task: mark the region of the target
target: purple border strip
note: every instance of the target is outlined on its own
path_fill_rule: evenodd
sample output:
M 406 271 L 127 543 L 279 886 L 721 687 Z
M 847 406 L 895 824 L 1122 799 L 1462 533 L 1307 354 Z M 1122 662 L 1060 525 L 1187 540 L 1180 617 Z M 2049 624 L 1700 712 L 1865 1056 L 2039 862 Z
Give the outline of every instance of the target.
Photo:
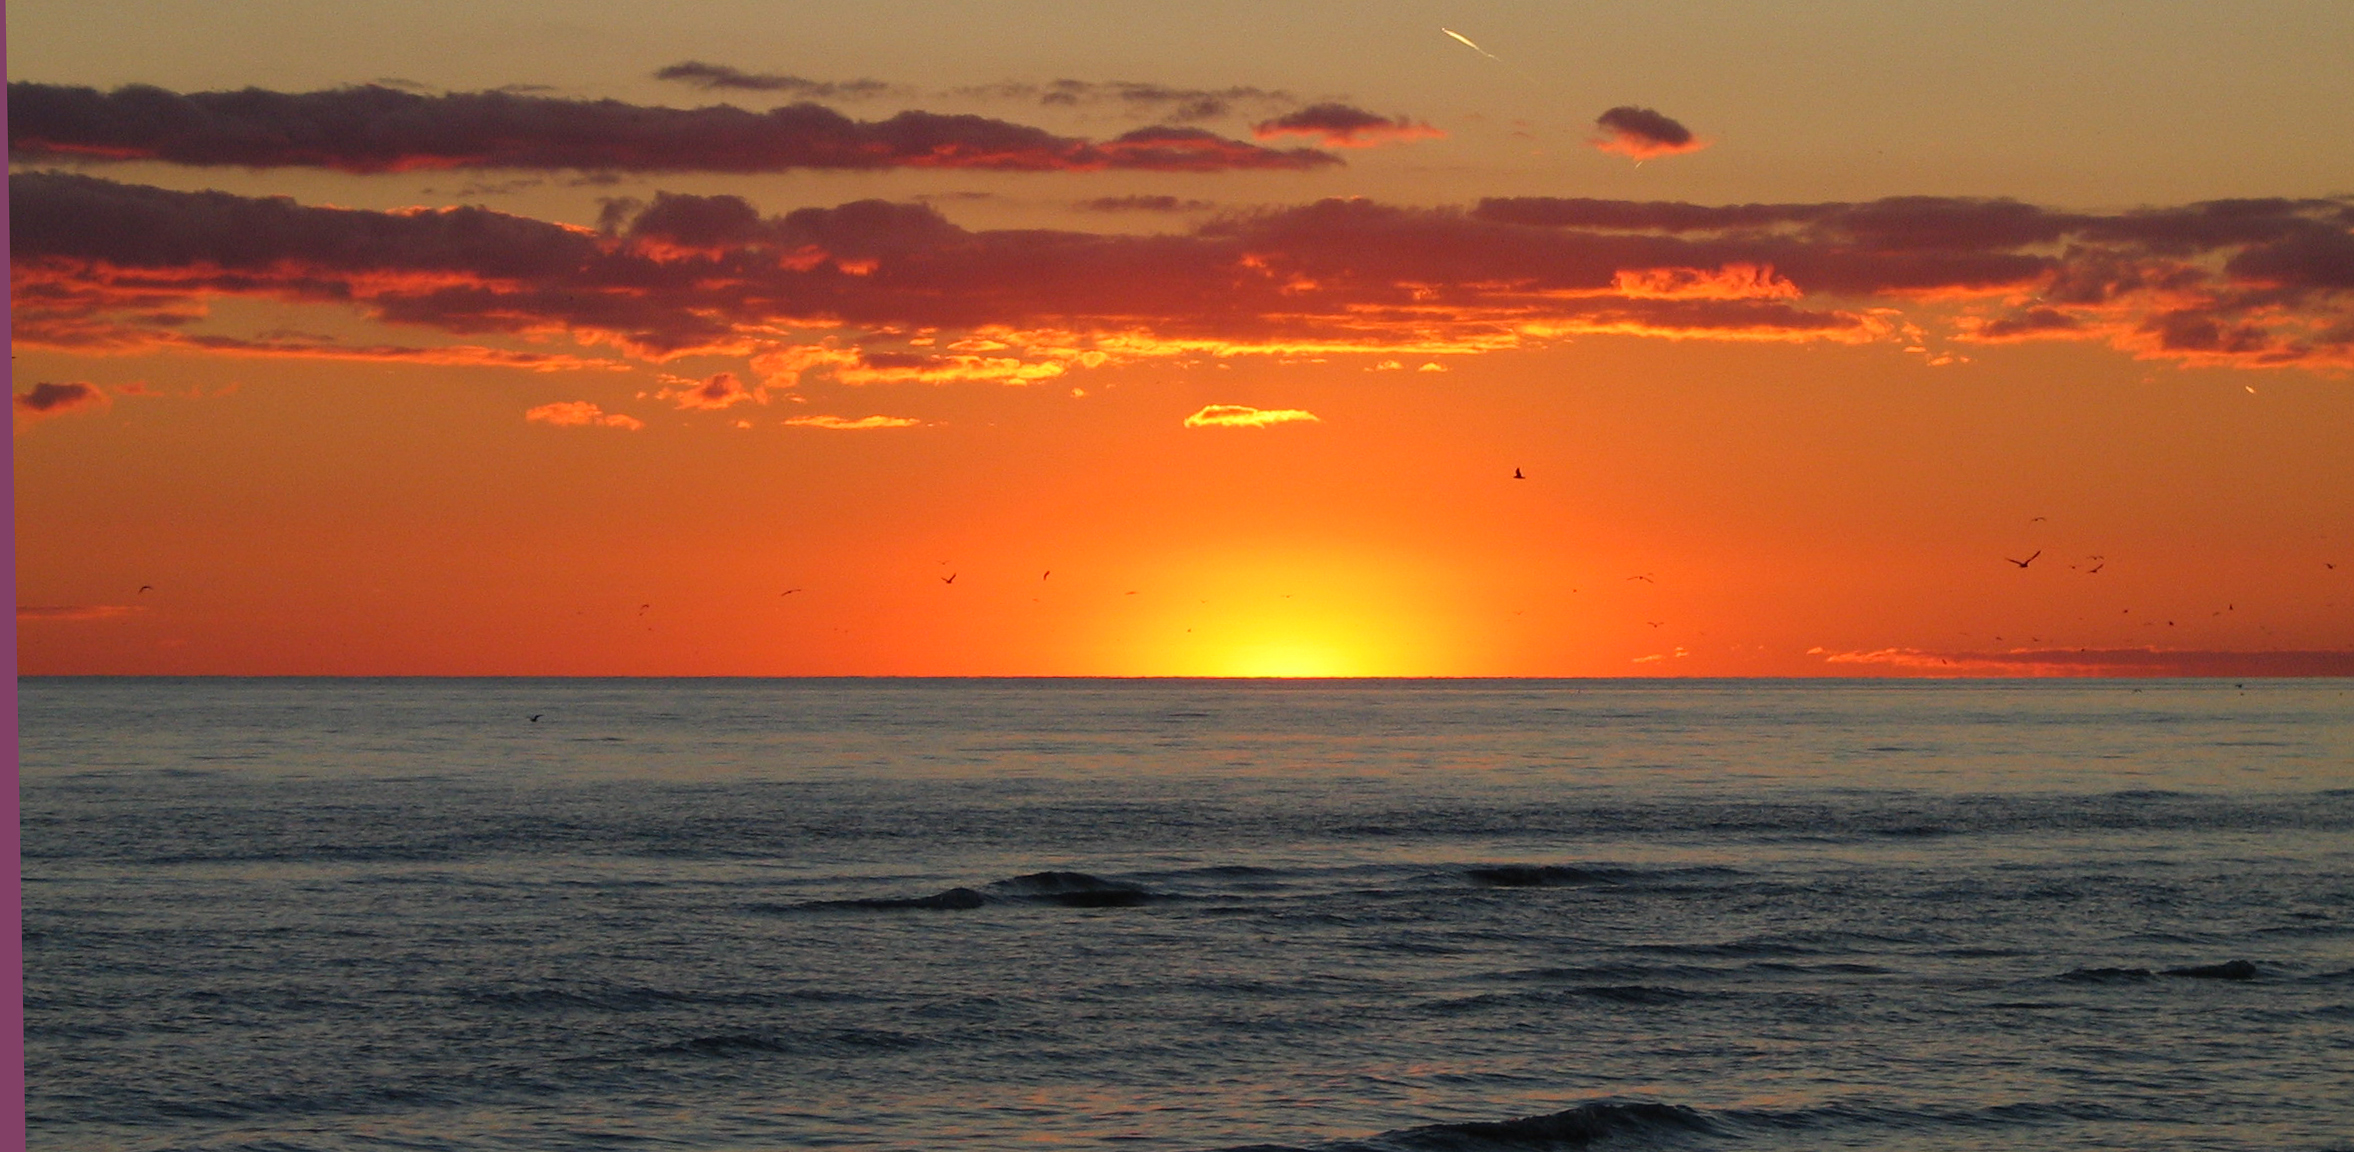
M 12 684 L 4 705 L 7 736 L 5 819 L 0 822 L 0 835 L 5 837 L 10 879 L 0 897 L 5 906 L 7 921 L 18 925 L 17 935 L 0 934 L 0 1002 L 9 1018 L 5 1030 L 6 1055 L 0 1058 L 0 1077 L 5 1079 L 7 1129 L 0 1131 L 0 1141 L 22 1149 L 27 1142 L 23 1009 L 22 871 L 19 786 L 18 695 L 16 689 L 18 663 L 15 613 L 16 569 L 13 428 L 3 453 L 8 529 L 4 563 L 11 611 L 6 614 L 5 643 Z M 5 80 L 6 38 L 6 5 L 0 2 L 0 82 Z M 0 191 L 0 251 L 8 250 L 8 214 L 5 193 Z M 0 314 L 11 315 L 8 281 L 0 278 Z M 8 392 L 14 401 L 13 349 L 7 372 Z M 0 83 L 0 120 L 6 116 L 5 86 Z

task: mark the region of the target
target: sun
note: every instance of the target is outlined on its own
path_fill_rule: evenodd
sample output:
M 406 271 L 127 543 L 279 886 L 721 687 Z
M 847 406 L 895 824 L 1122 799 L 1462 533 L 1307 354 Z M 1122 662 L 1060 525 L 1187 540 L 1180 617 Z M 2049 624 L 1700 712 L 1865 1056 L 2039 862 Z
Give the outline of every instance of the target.
M 1329 645 L 1307 640 L 1271 640 L 1262 642 L 1247 642 L 1234 646 L 1227 655 L 1219 675 L 1247 678 L 1326 678 L 1374 675 L 1360 658 Z

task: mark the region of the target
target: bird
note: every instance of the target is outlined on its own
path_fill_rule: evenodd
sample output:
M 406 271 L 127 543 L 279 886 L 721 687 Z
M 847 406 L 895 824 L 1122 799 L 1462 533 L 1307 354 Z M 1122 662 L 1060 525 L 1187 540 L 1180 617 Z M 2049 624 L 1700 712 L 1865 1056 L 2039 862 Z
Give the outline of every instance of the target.
M 2013 560 L 2005 557 L 2006 562 L 2012 563 L 2022 569 L 2027 568 L 2041 553 L 2039 549 L 2024 560 Z
M 2048 518 L 2044 516 L 2037 516 L 2032 518 L 2031 517 L 2031 522 L 2042 522 L 2047 521 Z
M 533 714 L 528 717 L 528 722 L 537 723 L 541 718 L 541 714 Z
M 1648 621 L 1645 623 L 1654 628 L 1658 628 L 1663 626 L 1664 622 L 1658 621 Z
M 650 609 L 651 605 L 650 604 L 640 604 L 638 611 L 641 614 Z
M 803 588 L 795 588 L 789 589 L 780 593 L 780 596 L 788 596 L 803 591 Z
M 1649 574 L 1628 576 L 1626 580 L 1633 581 L 1639 580 L 1647 582 L 1656 583 L 1656 580 Z
M 1526 478 L 1523 472 L 1520 468 L 1516 467 L 1513 474 L 1512 478 L 1516 480 L 1525 480 Z
M 2087 574 L 2098 574 L 2105 566 L 2105 560 L 2101 563 L 2096 565 L 2088 570 Z
M 143 594 L 152 590 L 153 586 L 144 584 L 139 587 L 138 592 L 139 594 Z
M 1042 582 L 1051 576 L 1051 570 L 1049 570 L 1042 572 Z
M 947 585 L 952 585 L 957 578 L 958 573 L 952 573 L 942 578 L 942 582 Z

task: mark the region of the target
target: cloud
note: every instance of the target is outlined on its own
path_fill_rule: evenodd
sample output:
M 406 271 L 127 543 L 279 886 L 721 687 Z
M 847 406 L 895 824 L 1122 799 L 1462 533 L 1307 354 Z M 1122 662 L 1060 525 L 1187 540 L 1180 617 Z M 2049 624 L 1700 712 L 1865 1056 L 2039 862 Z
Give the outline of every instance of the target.
M 655 79 L 682 82 L 701 89 L 781 92 L 811 100 L 855 100 L 907 94 L 908 89 L 878 80 L 866 79 L 838 82 L 814 81 L 791 75 L 767 73 L 749 73 L 730 66 L 694 61 L 685 61 L 659 69 L 653 74 Z
M 19 81 L 7 88 L 11 156 L 30 159 L 153 160 L 193 166 L 306 167 L 365 173 L 445 169 L 501 169 L 760 173 L 805 169 L 945 168 L 1025 171 L 1310 169 L 1340 162 L 1314 149 L 1273 150 L 1195 129 L 1148 127 L 1100 143 L 1060 136 L 1036 128 L 978 116 L 906 111 L 881 121 L 858 121 L 814 103 L 791 104 L 760 113 L 723 104 L 689 109 L 558 98 L 501 91 L 428 95 L 376 85 L 297 93 L 257 89 L 179 94 L 145 85 L 110 91 Z
M 524 417 L 527 421 L 544 423 L 558 427 L 609 427 L 632 431 L 640 430 L 645 426 L 642 421 L 626 415 L 605 413 L 598 404 L 586 401 L 570 401 L 545 404 L 527 410 Z
M 94 621 L 122 619 L 140 612 L 141 608 L 129 605 L 48 605 L 34 606 L 18 605 L 15 616 L 20 620 Z
M 750 401 L 764 404 L 769 401 L 765 388 L 747 388 L 734 373 L 722 371 L 702 381 L 666 375 L 661 378 L 665 386 L 656 393 L 657 398 L 674 401 L 679 408 L 694 410 L 723 410 L 741 402 Z
M 2140 649 L 2016 649 L 2005 651 L 1933 651 L 1907 647 L 1822 654 L 1826 663 L 1881 667 L 1903 673 L 1956 676 L 2217 677 L 2354 677 L 2354 650 L 2295 650 L 2243 651 Z
M 1262 140 L 1288 135 L 1312 136 L 1325 146 L 1338 148 L 1365 147 L 1445 136 L 1443 132 L 1426 123 L 1404 117 L 1385 117 L 1340 103 L 1319 103 L 1255 125 L 1252 134 Z
M 786 419 L 783 423 L 789 426 L 811 427 L 834 430 L 870 430 L 913 427 L 922 423 L 916 419 L 881 415 L 872 415 L 854 419 L 828 415 L 813 415 Z
M 1261 428 L 1283 423 L 1304 422 L 1319 422 L 1319 418 L 1304 410 L 1290 409 L 1261 409 L 1239 405 L 1211 404 L 1186 417 L 1182 424 L 1189 428 L 1212 427 L 1240 427 Z
M 1183 199 L 1168 195 L 1130 195 L 1101 197 L 1078 202 L 1075 206 L 1085 210 L 1103 212 L 1155 212 L 1172 213 L 1208 210 L 1216 207 L 1215 202 L 1195 199 Z
M 609 367 L 692 354 L 743 356 L 763 387 L 786 387 L 812 371 L 846 383 L 1038 382 L 1097 365 L 1154 358 L 1372 353 L 1408 362 L 1598 334 L 1675 338 L 1853 342 L 2043 338 L 2103 341 L 2137 356 L 2238 367 L 2354 368 L 2354 294 L 2328 256 L 2354 228 L 2352 200 L 2231 201 L 2119 213 L 2068 213 L 2005 200 L 1911 197 L 1852 203 L 1723 206 L 1540 198 L 1483 201 L 1469 209 L 1400 207 L 1349 198 L 1218 215 L 1175 234 L 963 229 L 929 205 L 870 200 L 768 216 L 740 197 L 657 194 L 651 202 L 613 201 L 599 230 L 469 207 L 366 212 L 215 192 L 177 192 L 51 171 L 11 176 L 16 341 L 28 346 L 478 362 L 544 370 Z M 217 299 L 240 297 L 357 310 L 375 320 L 468 340 L 448 348 L 347 348 L 310 338 L 258 339 L 189 332 Z M 569 340 L 625 359 L 493 346 L 485 340 Z
M 1043 106 L 1083 108 L 1113 106 L 1129 114 L 1182 122 L 1207 120 L 1229 115 L 1239 105 L 1265 108 L 1294 106 L 1299 99 L 1289 92 L 1236 85 L 1221 89 L 1186 88 L 1141 81 L 1088 81 L 1061 79 L 1046 83 L 1009 82 L 952 89 L 946 95 L 968 99 L 1031 101 Z
M 1706 146 L 1706 142 L 1698 139 L 1682 124 L 1654 110 L 1630 105 L 1612 107 L 1599 115 L 1594 123 L 1602 134 L 1591 142 L 1598 150 L 1624 155 L 1639 161 L 1657 157 L 1695 151 Z
M 45 418 L 83 409 L 108 406 L 110 399 L 95 386 L 82 382 L 39 382 L 25 392 L 15 394 L 13 402 L 19 418 L 26 420 Z

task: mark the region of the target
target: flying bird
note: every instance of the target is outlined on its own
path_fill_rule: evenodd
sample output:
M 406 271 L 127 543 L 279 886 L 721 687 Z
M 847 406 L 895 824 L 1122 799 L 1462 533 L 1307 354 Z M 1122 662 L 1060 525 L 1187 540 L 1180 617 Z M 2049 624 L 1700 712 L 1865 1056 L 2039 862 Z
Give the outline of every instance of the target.
M 789 589 L 780 593 L 780 596 L 788 596 L 803 591 L 803 588 L 795 588 Z
M 2039 549 L 2024 560 L 2016 560 L 2005 558 L 2007 562 L 2011 563 L 2022 569 L 2027 568 L 2041 553 Z
M 1512 478 L 1516 480 L 1525 480 L 1526 478 L 1521 469 L 1516 466 Z
M 942 579 L 943 584 L 951 585 L 956 581 L 958 573 L 952 573 Z
M 536 723 L 541 719 L 541 714 L 532 714 L 527 718 L 529 722 Z
M 139 587 L 138 592 L 139 594 L 143 594 L 152 590 L 153 586 L 144 584 Z
M 1655 579 L 1650 575 L 1646 574 L 1636 575 L 1627 577 L 1627 580 L 1632 581 L 1640 580 L 1646 582 L 1656 583 Z
M 1450 29 L 1442 27 L 1440 31 L 1467 47 L 1490 59 L 1500 62 L 1500 58 L 1482 48 L 1467 37 Z
M 1051 570 L 1049 570 L 1042 572 L 1042 582 L 1051 576 Z

